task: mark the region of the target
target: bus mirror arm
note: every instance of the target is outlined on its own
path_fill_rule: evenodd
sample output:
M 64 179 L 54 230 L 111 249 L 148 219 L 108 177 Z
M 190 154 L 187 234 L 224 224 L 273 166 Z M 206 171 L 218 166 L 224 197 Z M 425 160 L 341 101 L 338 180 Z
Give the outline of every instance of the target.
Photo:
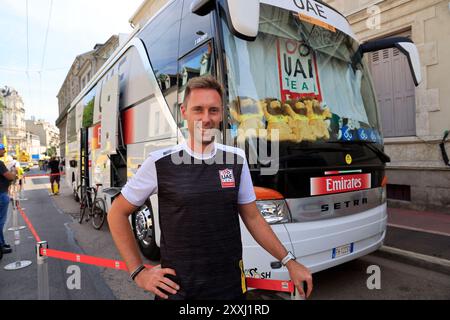
M 446 130 L 448 131 L 445 131 L 443 140 L 442 141 L 440 144 L 440 146 L 442 154 L 443 159 L 446 166 L 450 166 L 450 162 L 449 157 L 448 155 L 445 147 L 446 141 L 450 133 L 450 131 Z
M 214 8 L 215 4 L 215 0 L 194 0 L 191 4 L 190 8 L 192 13 L 193 13 L 200 16 L 204 16 L 210 13 Z
M 392 48 L 396 48 L 402 52 L 406 56 L 408 60 L 413 80 L 416 86 L 419 86 L 422 81 L 421 65 L 419 53 L 416 45 L 409 38 L 403 37 L 392 37 L 394 38 L 389 38 L 378 40 L 369 41 L 359 46 L 359 50 L 355 54 L 352 60 L 353 67 L 360 62 L 364 54 L 381 50 Z

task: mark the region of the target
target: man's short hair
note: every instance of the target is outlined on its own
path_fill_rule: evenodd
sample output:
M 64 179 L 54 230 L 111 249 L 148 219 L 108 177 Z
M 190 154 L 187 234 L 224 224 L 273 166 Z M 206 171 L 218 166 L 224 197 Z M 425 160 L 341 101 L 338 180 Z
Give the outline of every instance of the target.
M 185 95 L 183 103 L 186 106 L 190 95 L 193 89 L 211 89 L 217 91 L 221 98 L 222 100 L 223 98 L 223 88 L 221 84 L 212 76 L 204 76 L 200 77 L 196 77 L 189 80 L 186 87 L 185 91 Z

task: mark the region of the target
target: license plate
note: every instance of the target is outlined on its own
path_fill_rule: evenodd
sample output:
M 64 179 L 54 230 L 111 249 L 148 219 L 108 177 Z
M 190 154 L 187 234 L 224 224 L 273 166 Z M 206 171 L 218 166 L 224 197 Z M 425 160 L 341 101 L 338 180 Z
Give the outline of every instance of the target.
M 335 248 L 332 251 L 332 258 L 334 259 L 351 254 L 354 250 L 354 244 L 352 243 L 350 244 L 349 244 Z

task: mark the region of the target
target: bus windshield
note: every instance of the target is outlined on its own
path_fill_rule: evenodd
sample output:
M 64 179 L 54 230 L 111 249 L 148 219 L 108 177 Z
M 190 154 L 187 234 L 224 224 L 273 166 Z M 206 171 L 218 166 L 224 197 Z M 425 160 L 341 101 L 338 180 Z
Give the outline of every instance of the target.
M 238 38 L 231 33 L 225 19 L 222 19 L 229 95 L 229 120 L 232 138 L 236 140 L 254 137 L 291 144 L 357 141 L 382 144 L 375 96 L 367 65 L 364 61 L 352 62 L 359 45 L 357 41 L 338 29 L 325 27 L 302 20 L 301 16 L 292 11 L 265 4 L 261 4 L 259 33 L 255 41 L 246 41 Z

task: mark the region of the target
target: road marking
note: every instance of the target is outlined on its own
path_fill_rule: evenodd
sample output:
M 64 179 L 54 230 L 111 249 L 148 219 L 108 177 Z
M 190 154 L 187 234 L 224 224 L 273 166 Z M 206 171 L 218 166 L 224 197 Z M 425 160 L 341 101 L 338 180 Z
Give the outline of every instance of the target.
M 390 227 L 391 227 L 408 230 L 413 231 L 415 231 L 427 233 L 437 235 L 450 237 L 450 233 L 441 232 L 437 231 L 424 229 L 420 228 L 411 227 L 402 225 L 392 224 L 386 224 Z
M 387 253 L 399 255 L 407 258 L 411 258 L 421 260 L 429 263 L 436 264 L 442 266 L 446 268 L 450 268 L 450 260 L 439 258 L 433 256 L 425 255 L 413 252 L 387 246 L 382 246 L 379 251 L 383 251 Z

